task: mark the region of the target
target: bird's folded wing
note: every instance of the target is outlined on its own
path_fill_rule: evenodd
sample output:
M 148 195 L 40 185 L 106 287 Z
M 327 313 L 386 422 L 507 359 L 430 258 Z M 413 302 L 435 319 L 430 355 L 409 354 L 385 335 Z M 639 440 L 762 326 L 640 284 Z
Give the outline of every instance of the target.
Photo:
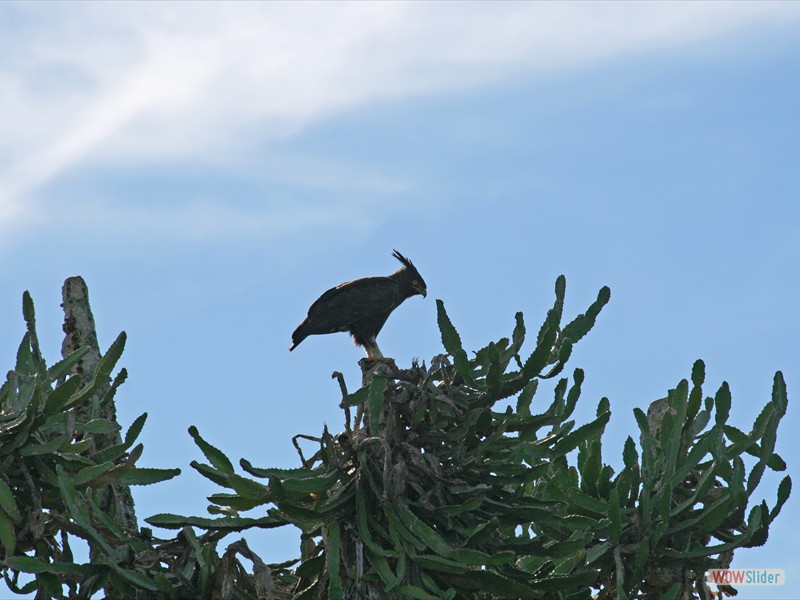
M 317 317 L 338 315 L 345 316 L 350 323 L 365 318 L 375 317 L 389 312 L 396 307 L 399 301 L 399 290 L 396 282 L 388 277 L 369 277 L 345 283 L 329 290 L 313 303 L 309 310 L 309 317 Z

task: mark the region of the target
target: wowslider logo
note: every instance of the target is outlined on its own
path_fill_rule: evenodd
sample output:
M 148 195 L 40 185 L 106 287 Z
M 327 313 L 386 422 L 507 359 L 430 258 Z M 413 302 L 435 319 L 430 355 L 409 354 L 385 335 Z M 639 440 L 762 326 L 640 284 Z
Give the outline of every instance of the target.
M 776 586 L 785 584 L 785 574 L 783 569 L 765 569 L 745 568 L 743 569 L 712 569 L 706 572 L 706 582 L 718 585 L 731 585 L 735 586 L 760 585 L 764 586 L 771 585 Z

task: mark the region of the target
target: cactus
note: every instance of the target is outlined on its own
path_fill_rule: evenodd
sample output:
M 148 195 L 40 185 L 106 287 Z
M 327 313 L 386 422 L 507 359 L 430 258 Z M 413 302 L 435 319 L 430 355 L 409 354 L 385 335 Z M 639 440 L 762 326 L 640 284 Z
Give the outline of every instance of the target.
M 98 450 L 92 436 L 117 433 L 116 419 L 97 416 L 124 379 L 124 371 L 108 383 L 125 344 L 124 333 L 83 379 L 68 374 L 88 351 L 80 348 L 49 369 L 39 351 L 32 302 L 26 294 L 22 307 L 28 327 L 13 370 L 0 391 L 0 543 L 5 556 L 0 565 L 11 589 L 45 598 L 88 598 L 102 589 L 115 598 L 447 599 L 707 598 L 704 571 L 729 565 L 735 549 L 761 545 L 792 489 L 788 475 L 779 485 L 774 506 L 750 501 L 766 469 L 784 471 L 787 465 L 775 452 L 776 430 L 786 410 L 786 391 L 781 373 L 775 375 L 772 398 L 747 434 L 728 423 L 732 396 L 725 382 L 713 397 L 704 396 L 705 365 L 697 360 L 690 376 L 647 409 L 634 411 L 640 433 L 625 440 L 622 469 L 617 473 L 602 459 L 602 435 L 611 415 L 609 400 L 599 400 L 595 418 L 579 426 L 572 418 L 585 376 L 580 368 L 554 382 L 552 401 L 539 403 L 539 382 L 560 376 L 574 346 L 591 329 L 611 293 L 604 287 L 584 314 L 561 326 L 566 283 L 560 276 L 555 285 L 556 299 L 530 348 L 524 353 L 527 326 L 518 312 L 511 337 L 492 342 L 469 357 L 442 301 L 437 301 L 438 323 L 446 353 L 401 370 L 390 360 L 362 361 L 364 386 L 350 394 L 338 372 L 345 422 L 341 433 L 295 436 L 301 466 L 290 469 L 257 467 L 243 458 L 237 465 L 192 427 L 188 431 L 206 460 L 190 465 L 223 490 L 210 496 L 209 517 L 157 514 L 145 520 L 149 525 L 176 532 L 172 539 L 156 539 L 148 528 L 121 526 L 103 499 L 111 487 L 156 483 L 177 475 L 179 471 L 136 467 L 143 448 L 135 443 L 147 415 L 138 418 L 118 443 Z M 233 533 L 292 525 L 301 529 L 300 557 L 268 566 L 240 539 L 223 548 L 220 542 Z M 97 548 L 88 564 L 75 564 L 68 543 L 77 536 Z M 314 442 L 314 453 L 306 458 L 296 439 Z M 35 579 L 20 586 L 19 573 L 30 573 Z M 757 459 L 748 473 L 744 453 Z

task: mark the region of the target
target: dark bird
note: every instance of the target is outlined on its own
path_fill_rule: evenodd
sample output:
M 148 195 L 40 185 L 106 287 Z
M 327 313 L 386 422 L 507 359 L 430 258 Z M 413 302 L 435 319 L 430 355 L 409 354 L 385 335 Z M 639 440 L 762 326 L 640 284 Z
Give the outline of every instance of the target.
M 327 291 L 310 306 L 306 319 L 293 331 L 290 352 L 310 335 L 326 334 L 346 331 L 350 333 L 356 345 L 363 347 L 369 358 L 383 358 L 376 342 L 376 338 L 389 316 L 403 301 L 412 296 L 419 294 L 426 296 L 426 284 L 412 262 L 395 250 L 392 255 L 404 265 L 400 269 L 386 277 L 369 277 L 343 283 Z

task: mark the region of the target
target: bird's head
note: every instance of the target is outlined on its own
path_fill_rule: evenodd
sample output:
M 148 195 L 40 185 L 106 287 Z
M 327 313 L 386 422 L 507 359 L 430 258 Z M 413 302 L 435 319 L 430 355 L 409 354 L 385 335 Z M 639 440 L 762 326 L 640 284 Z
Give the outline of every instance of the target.
M 402 268 L 392 275 L 396 280 L 400 281 L 402 285 L 408 289 L 408 297 L 419 294 L 426 298 L 427 292 L 427 288 L 425 282 L 411 261 L 405 257 L 396 250 L 394 250 L 392 255 L 403 264 Z

